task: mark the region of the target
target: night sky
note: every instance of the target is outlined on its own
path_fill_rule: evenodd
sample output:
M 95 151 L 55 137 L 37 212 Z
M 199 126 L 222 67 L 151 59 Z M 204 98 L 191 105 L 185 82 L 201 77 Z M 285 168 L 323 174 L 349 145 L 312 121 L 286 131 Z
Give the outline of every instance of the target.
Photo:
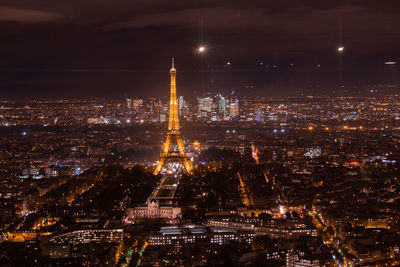
M 400 61 L 400 6 L 397 1 L 320 1 L 288 1 L 283 0 L 241 1 L 231 0 L 225 1 L 81 0 L 58 1 L 50 0 L 3 0 L 0 4 L 0 84 L 1 98 L 86 97 L 161 96 L 168 96 L 170 58 L 174 56 L 176 60 L 178 93 L 189 97 L 209 92 L 227 92 L 234 88 L 243 94 L 260 95 L 286 95 L 306 92 L 325 94 L 337 86 L 338 74 L 338 56 L 336 50 L 339 43 L 339 29 L 342 24 L 342 42 L 345 48 L 343 57 L 344 71 L 344 82 L 350 93 L 366 89 L 367 85 L 386 84 L 396 84 L 399 80 L 399 65 L 385 65 L 384 61 Z M 203 41 L 207 52 L 201 55 L 196 50 Z M 255 88 L 245 88 L 249 83 Z M 230 67 L 225 66 L 227 62 L 231 62 Z

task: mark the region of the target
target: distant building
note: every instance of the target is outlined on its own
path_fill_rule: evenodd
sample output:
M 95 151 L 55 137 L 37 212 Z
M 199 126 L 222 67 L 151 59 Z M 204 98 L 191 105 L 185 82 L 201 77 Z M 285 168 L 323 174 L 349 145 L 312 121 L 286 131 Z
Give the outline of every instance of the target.
M 265 120 L 265 110 L 262 108 L 256 108 L 254 114 L 254 120 L 257 122 L 264 122 Z
M 184 225 L 182 226 L 178 226 L 162 227 L 158 233 L 154 234 L 149 237 L 149 245 L 156 246 L 161 246 L 170 245 L 176 242 L 189 243 L 195 243 L 201 241 L 207 241 L 211 244 L 221 245 L 228 244 L 233 241 L 246 242 L 251 244 L 256 234 L 248 231 L 244 231 L 232 229 L 222 228 L 211 228 L 202 226 L 194 225 Z
M 291 252 L 286 254 L 286 267 L 324 267 L 333 266 L 333 263 L 334 264 L 332 259 L 328 259 L 324 254 L 323 256 L 325 257 L 319 258 L 322 255 L 307 255 L 303 252 L 298 253 L 296 252 Z
M 179 117 L 182 117 L 183 113 L 183 110 L 185 106 L 185 102 L 183 96 L 179 96 L 181 97 L 178 97 L 178 111 Z
M 162 123 L 167 121 L 167 119 L 166 114 L 160 114 L 159 121 L 162 122 Z
M 109 242 L 116 243 L 123 243 L 123 229 L 98 229 L 94 230 L 90 229 L 84 230 L 79 230 L 58 235 L 51 237 L 47 242 L 54 244 L 71 244 L 90 243 L 94 242 L 99 243 Z
M 304 154 L 305 157 L 315 158 L 321 156 L 322 152 L 322 149 L 319 147 L 311 147 L 313 148 L 308 148 L 306 152 Z
M 136 112 L 140 112 L 142 107 L 143 107 L 143 99 L 141 98 L 135 98 L 137 99 L 132 99 L 132 109 Z
M 125 218 L 125 222 L 128 223 L 132 222 L 137 219 L 142 218 L 158 218 L 173 219 L 177 219 L 181 218 L 181 208 L 169 205 L 162 205 L 160 206 L 158 200 L 151 200 L 145 205 L 138 206 L 133 208 L 126 208 L 127 217 Z
M 199 116 L 202 118 L 210 118 L 214 108 L 214 103 L 212 98 L 210 97 L 206 97 L 202 98 L 198 98 L 198 108 Z
M 118 262 L 120 255 L 123 250 L 123 242 L 124 234 L 123 229 L 87 229 L 83 230 L 79 230 L 58 235 L 44 238 L 41 241 L 42 256 L 53 258 L 65 258 L 81 256 L 87 259 L 89 255 L 93 256 L 95 252 L 95 249 L 81 250 L 77 248 L 84 246 L 104 248 L 108 246 L 112 247 L 110 257 L 103 255 L 105 251 L 100 254 L 104 257 L 103 260 L 109 260 L 109 263 L 114 262 Z
M 126 98 L 126 103 L 127 109 L 132 109 L 132 99 L 130 98 Z
M 232 118 L 238 117 L 240 115 L 239 108 L 239 102 L 236 98 L 234 101 L 229 104 L 229 116 Z
M 228 116 L 228 109 L 227 111 L 228 100 L 220 95 L 219 94 L 217 98 L 218 110 L 218 118 L 223 120 L 227 118 Z
M 268 235 L 275 238 L 296 238 L 302 236 L 317 236 L 317 230 L 312 226 L 306 226 L 303 221 L 299 219 L 283 220 L 279 219 L 261 220 L 257 218 L 235 217 L 237 218 L 231 217 L 233 218 L 219 218 L 209 219 L 206 223 L 207 226 L 214 227 L 220 227 L 225 228 L 242 230 L 253 231 L 260 234 Z

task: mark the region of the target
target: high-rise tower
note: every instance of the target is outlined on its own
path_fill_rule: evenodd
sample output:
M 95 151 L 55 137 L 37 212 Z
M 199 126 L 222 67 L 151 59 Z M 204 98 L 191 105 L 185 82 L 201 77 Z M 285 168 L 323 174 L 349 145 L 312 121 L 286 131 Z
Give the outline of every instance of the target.
M 172 57 L 172 67 L 170 70 L 170 77 L 171 81 L 170 88 L 170 99 L 169 120 L 167 136 L 166 141 L 164 142 L 162 150 L 160 154 L 160 160 L 154 172 L 156 176 L 168 162 L 172 162 L 179 161 L 183 167 L 188 173 L 192 173 L 193 167 L 187 156 L 183 143 L 180 131 L 178 113 L 178 106 L 176 90 L 176 70 L 174 67 L 174 60 Z

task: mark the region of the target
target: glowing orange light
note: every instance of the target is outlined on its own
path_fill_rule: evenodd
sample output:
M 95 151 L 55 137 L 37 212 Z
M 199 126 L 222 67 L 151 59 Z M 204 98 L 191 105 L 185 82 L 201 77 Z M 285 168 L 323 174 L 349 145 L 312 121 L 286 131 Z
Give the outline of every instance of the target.
M 200 142 L 196 141 L 194 141 L 193 144 L 194 149 L 197 150 L 200 148 Z

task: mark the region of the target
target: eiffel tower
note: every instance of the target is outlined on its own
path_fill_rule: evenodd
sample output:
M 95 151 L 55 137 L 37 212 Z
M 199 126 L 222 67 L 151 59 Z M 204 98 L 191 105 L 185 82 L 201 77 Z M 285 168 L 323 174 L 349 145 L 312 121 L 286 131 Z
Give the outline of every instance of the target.
M 170 98 L 169 121 L 168 128 L 167 137 L 160 154 L 160 159 L 158 164 L 154 172 L 155 175 L 159 174 L 162 169 L 167 163 L 172 162 L 180 162 L 183 167 L 187 173 L 192 174 L 193 167 L 187 156 L 183 143 L 180 131 L 178 113 L 178 109 L 176 89 L 176 70 L 174 67 L 174 60 L 172 57 L 172 67 L 170 70 L 170 76 L 171 80 L 170 89 Z

